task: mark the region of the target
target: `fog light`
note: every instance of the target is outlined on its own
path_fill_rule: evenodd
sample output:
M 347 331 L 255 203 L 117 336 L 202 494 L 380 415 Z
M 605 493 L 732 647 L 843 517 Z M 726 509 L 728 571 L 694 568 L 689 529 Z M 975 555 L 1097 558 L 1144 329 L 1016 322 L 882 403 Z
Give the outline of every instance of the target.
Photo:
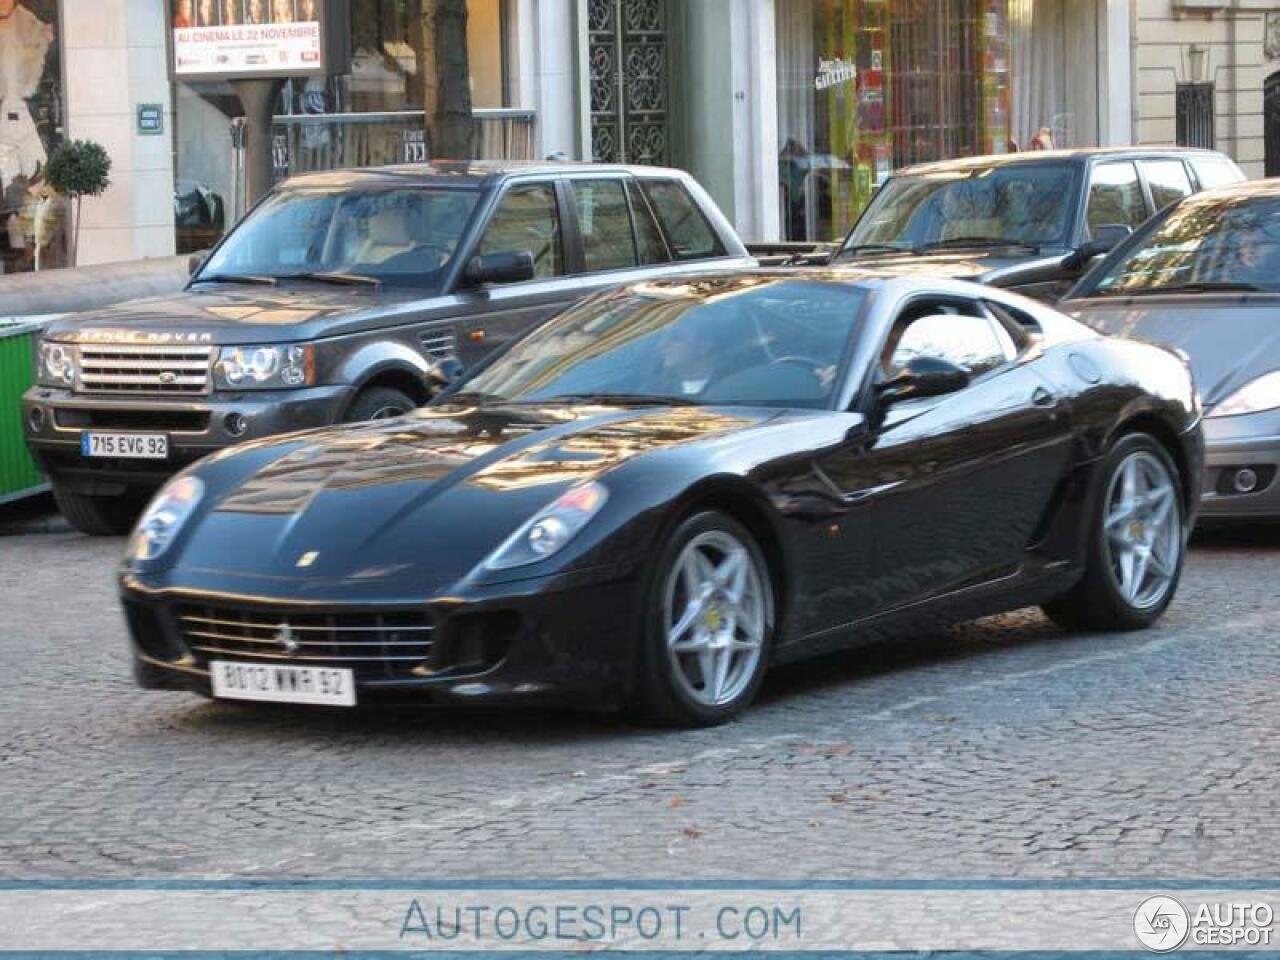
M 1257 489 L 1259 481 L 1258 475 L 1253 469 L 1246 467 L 1238 469 L 1234 474 L 1232 480 L 1235 491 L 1241 494 L 1247 494 L 1252 492 Z
M 39 433 L 43 427 L 45 418 L 43 409 L 39 407 L 33 407 L 29 413 L 28 422 L 31 433 Z
M 224 427 L 229 434 L 235 437 L 239 437 L 244 435 L 248 428 L 248 423 L 245 417 L 241 414 L 234 412 L 227 414 L 224 418 Z

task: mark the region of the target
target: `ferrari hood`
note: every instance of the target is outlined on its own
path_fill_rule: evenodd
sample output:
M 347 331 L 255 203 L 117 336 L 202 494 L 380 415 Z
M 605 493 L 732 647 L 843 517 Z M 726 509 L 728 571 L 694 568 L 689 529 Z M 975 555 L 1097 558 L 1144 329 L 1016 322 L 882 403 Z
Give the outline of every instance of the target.
M 575 483 L 598 478 L 636 457 L 737 432 L 770 419 L 769 412 L 690 407 L 630 409 L 550 405 L 546 407 L 429 407 L 397 420 L 322 431 L 281 439 L 245 452 L 246 461 L 264 464 L 219 491 L 218 475 L 234 465 L 235 455 L 209 465 L 209 498 L 180 559 L 183 568 L 294 584 L 397 580 L 402 574 L 421 587 L 441 588 L 469 572 L 531 516 Z
M 1195 382 L 1206 407 L 1212 407 L 1248 381 L 1280 367 L 1280 297 L 1203 294 L 1139 297 L 1125 301 L 1107 298 L 1061 303 L 1060 309 L 1102 333 L 1142 340 L 1177 349 L 1188 355 Z
M 236 287 L 212 285 L 174 295 L 129 301 L 107 308 L 70 315 L 52 322 L 45 331 L 45 338 L 89 341 L 204 344 L 241 344 L 307 339 L 333 331 L 336 318 L 359 325 L 361 320 L 385 311 L 393 304 L 410 296 L 406 291 L 374 291 L 364 288 L 332 288 L 309 284 L 286 287 Z

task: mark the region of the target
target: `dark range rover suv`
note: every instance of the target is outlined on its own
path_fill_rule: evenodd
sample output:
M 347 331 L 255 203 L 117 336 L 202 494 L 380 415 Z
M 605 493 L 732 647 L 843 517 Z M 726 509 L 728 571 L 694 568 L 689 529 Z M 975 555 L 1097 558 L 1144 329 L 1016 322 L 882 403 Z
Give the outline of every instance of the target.
M 1096 257 L 1109 251 L 1157 211 L 1200 190 L 1246 179 L 1234 162 L 1220 153 L 1171 147 L 1132 147 L 1035 152 L 968 158 L 909 167 L 894 174 L 881 187 L 832 258 L 834 264 L 859 264 L 900 273 L 938 274 L 1006 288 L 1050 303 L 1061 298 Z
M 605 287 L 654 277 L 753 263 L 732 228 L 698 184 L 679 170 L 578 164 L 474 164 L 391 167 L 306 175 L 288 180 L 269 194 L 198 267 L 182 295 L 136 301 L 50 324 L 40 345 L 37 384 L 23 399 L 29 447 L 51 480 L 60 510 L 84 533 L 126 533 L 148 496 L 178 469 L 209 453 L 242 441 L 307 428 L 399 415 L 424 402 L 461 370 L 565 306 Z

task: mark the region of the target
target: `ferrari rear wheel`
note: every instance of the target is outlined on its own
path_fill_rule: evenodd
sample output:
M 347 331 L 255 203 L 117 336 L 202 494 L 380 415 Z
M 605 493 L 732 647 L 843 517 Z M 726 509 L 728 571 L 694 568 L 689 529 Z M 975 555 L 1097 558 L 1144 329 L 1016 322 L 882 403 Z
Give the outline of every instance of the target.
M 763 679 L 774 623 L 775 595 L 767 564 L 751 533 L 731 517 L 716 510 L 698 513 L 684 521 L 668 541 L 650 577 L 646 599 L 648 611 L 637 703 L 642 718 L 682 727 L 720 724 L 741 712 L 755 696 Z
M 1101 494 L 1095 507 L 1084 578 L 1072 591 L 1046 605 L 1044 610 L 1055 622 L 1072 629 L 1113 630 L 1141 629 L 1155 622 L 1171 602 L 1181 574 L 1186 537 L 1182 491 L 1177 470 L 1164 446 L 1147 434 L 1137 433 L 1125 436 L 1112 448 L 1104 464 Z

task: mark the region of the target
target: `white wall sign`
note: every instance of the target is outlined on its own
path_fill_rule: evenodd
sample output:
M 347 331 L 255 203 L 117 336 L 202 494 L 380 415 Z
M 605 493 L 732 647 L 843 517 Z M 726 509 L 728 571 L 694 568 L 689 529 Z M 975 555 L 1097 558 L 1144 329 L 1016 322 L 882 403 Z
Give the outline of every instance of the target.
M 313 0 L 171 0 L 173 75 L 178 80 L 244 78 L 280 76 L 294 77 L 323 75 L 330 65 L 326 63 L 325 3 Z
M 820 91 L 829 89 L 838 85 L 850 82 L 856 79 L 857 71 L 856 65 L 853 61 L 843 58 L 820 58 L 818 71 L 814 81 L 814 86 L 816 90 Z

